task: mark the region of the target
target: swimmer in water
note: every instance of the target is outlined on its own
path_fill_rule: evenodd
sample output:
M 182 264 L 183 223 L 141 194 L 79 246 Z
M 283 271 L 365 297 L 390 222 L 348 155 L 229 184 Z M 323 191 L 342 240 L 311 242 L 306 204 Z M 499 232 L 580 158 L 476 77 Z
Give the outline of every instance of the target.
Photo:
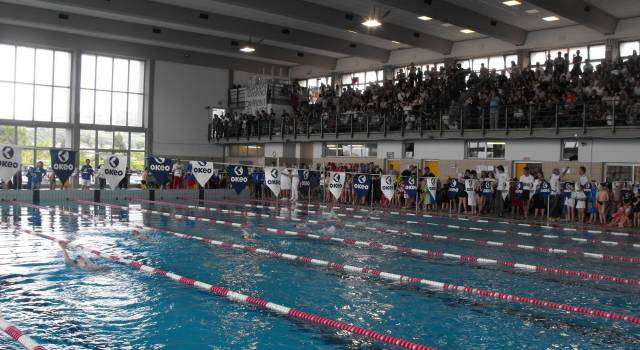
M 133 230 L 131 233 L 132 237 L 135 239 L 143 241 L 150 241 L 153 240 L 149 237 L 143 234 L 141 231 L 137 230 Z
M 336 229 L 336 227 L 332 225 L 333 226 L 326 227 L 321 229 L 320 232 L 324 234 L 331 234 L 335 233 Z
M 245 241 L 251 241 L 255 238 L 259 237 L 257 234 L 253 233 L 253 234 L 249 232 L 246 230 L 242 230 L 242 236 Z
M 69 255 L 66 249 L 66 243 L 60 242 L 60 246 L 62 250 L 64 256 L 65 262 L 71 265 L 90 272 L 98 272 L 107 271 L 111 270 L 108 267 L 100 266 L 91 262 L 90 260 L 83 256 L 79 256 L 78 258 L 72 259 Z

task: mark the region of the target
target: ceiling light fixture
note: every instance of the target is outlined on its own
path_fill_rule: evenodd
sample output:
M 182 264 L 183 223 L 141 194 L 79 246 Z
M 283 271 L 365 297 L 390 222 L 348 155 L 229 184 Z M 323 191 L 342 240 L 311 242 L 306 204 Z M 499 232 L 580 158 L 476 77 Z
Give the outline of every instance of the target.
M 382 24 L 378 19 L 371 17 L 370 18 L 366 18 L 364 22 L 361 24 L 369 28 L 375 28 L 381 26 Z
M 424 16 L 418 16 L 417 18 L 420 20 L 424 21 L 428 21 L 432 20 L 432 18 L 428 16 L 422 15 Z
M 470 29 L 463 29 L 459 31 L 465 34 L 470 34 L 476 32 Z
M 240 49 L 241 52 L 248 53 L 252 53 L 256 51 L 255 47 L 254 47 L 250 45 L 246 45 L 241 48 Z
M 450 23 L 442 23 L 442 26 L 445 27 L 451 27 L 454 25 Z
M 530 10 L 525 10 L 525 13 L 531 14 L 535 14 L 540 12 L 539 10 L 535 9 L 528 9 Z
M 507 6 L 514 6 L 521 5 L 522 3 L 521 1 L 515 0 L 510 0 L 508 1 L 503 1 L 503 4 Z
M 398 41 L 392 40 L 391 42 L 395 44 L 400 44 L 400 42 Z
M 556 16 L 550 16 L 542 18 L 542 20 L 549 22 L 556 21 L 558 21 L 560 18 Z
M 347 30 L 348 32 L 353 34 L 357 34 L 357 32 L 353 30 Z

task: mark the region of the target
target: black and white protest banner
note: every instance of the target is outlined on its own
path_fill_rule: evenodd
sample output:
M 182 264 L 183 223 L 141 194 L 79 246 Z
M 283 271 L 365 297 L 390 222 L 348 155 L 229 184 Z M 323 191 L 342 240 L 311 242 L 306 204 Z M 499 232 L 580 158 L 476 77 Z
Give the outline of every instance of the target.
M 61 149 L 50 149 L 50 152 L 52 168 L 56 176 L 61 182 L 63 184 L 68 180 L 76 169 L 75 161 L 76 157 L 76 151 L 72 151 Z
M 359 174 L 354 177 L 353 186 L 358 199 L 364 198 L 369 192 L 371 188 L 371 175 Z
M 392 200 L 395 192 L 394 177 L 394 175 L 381 175 L 381 191 L 386 198 L 390 201 Z
M 112 189 L 116 189 L 120 181 L 126 176 L 126 172 L 127 164 L 126 158 L 118 155 L 108 155 L 103 159 L 104 163 L 103 167 L 104 169 L 104 175 L 107 183 Z
M 335 199 L 339 199 L 343 191 L 346 177 L 346 172 L 331 172 L 330 177 L 329 190 L 333 195 Z
M 156 183 L 160 184 L 164 184 L 171 175 L 172 167 L 172 162 L 169 158 L 155 157 L 148 157 L 149 170 L 152 176 L 156 179 Z
M 264 167 L 265 175 L 265 182 L 267 186 L 272 192 L 276 197 L 278 197 L 281 189 L 281 185 L 280 170 L 274 167 Z
M 237 194 L 241 193 L 247 185 L 249 179 L 247 167 L 239 165 L 229 165 L 227 168 L 227 173 L 229 177 L 229 180 Z
M 212 162 L 200 161 L 191 161 L 190 164 L 192 169 L 192 173 L 198 183 L 203 187 L 207 184 L 210 179 L 214 174 L 214 165 Z
M 15 174 L 20 170 L 21 156 L 21 148 L 17 147 L 13 145 L 8 145 L 0 145 L 0 178 L 6 182 L 10 181 Z

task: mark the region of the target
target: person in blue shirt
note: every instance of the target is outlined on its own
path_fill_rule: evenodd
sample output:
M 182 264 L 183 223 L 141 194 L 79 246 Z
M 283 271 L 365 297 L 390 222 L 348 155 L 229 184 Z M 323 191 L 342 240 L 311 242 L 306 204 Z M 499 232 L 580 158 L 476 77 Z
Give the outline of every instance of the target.
M 90 159 L 86 159 L 86 163 L 81 167 L 80 172 L 80 176 L 81 182 L 80 180 L 81 187 L 83 190 L 87 190 L 90 188 L 91 184 L 91 180 L 94 174 L 94 171 L 91 165 L 91 163 Z
M 44 169 L 43 163 L 42 161 L 38 161 L 35 168 L 31 171 L 31 175 L 32 179 L 31 183 L 32 185 L 32 189 L 39 189 L 42 182 L 43 177 L 46 175 L 46 169 Z
M 253 189 L 253 195 L 255 199 L 261 199 L 262 197 L 262 189 L 264 182 L 265 176 L 264 172 L 260 171 L 258 168 L 254 168 L 252 175 Z

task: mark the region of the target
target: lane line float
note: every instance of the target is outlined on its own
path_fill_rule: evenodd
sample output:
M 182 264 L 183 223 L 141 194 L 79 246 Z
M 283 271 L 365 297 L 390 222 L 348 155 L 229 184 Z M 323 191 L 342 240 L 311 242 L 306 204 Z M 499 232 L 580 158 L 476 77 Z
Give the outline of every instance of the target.
M 44 346 L 39 345 L 37 342 L 27 335 L 22 332 L 18 327 L 10 323 L 4 319 L 0 315 L 0 329 L 10 337 L 22 345 L 25 349 L 32 350 L 47 350 Z

